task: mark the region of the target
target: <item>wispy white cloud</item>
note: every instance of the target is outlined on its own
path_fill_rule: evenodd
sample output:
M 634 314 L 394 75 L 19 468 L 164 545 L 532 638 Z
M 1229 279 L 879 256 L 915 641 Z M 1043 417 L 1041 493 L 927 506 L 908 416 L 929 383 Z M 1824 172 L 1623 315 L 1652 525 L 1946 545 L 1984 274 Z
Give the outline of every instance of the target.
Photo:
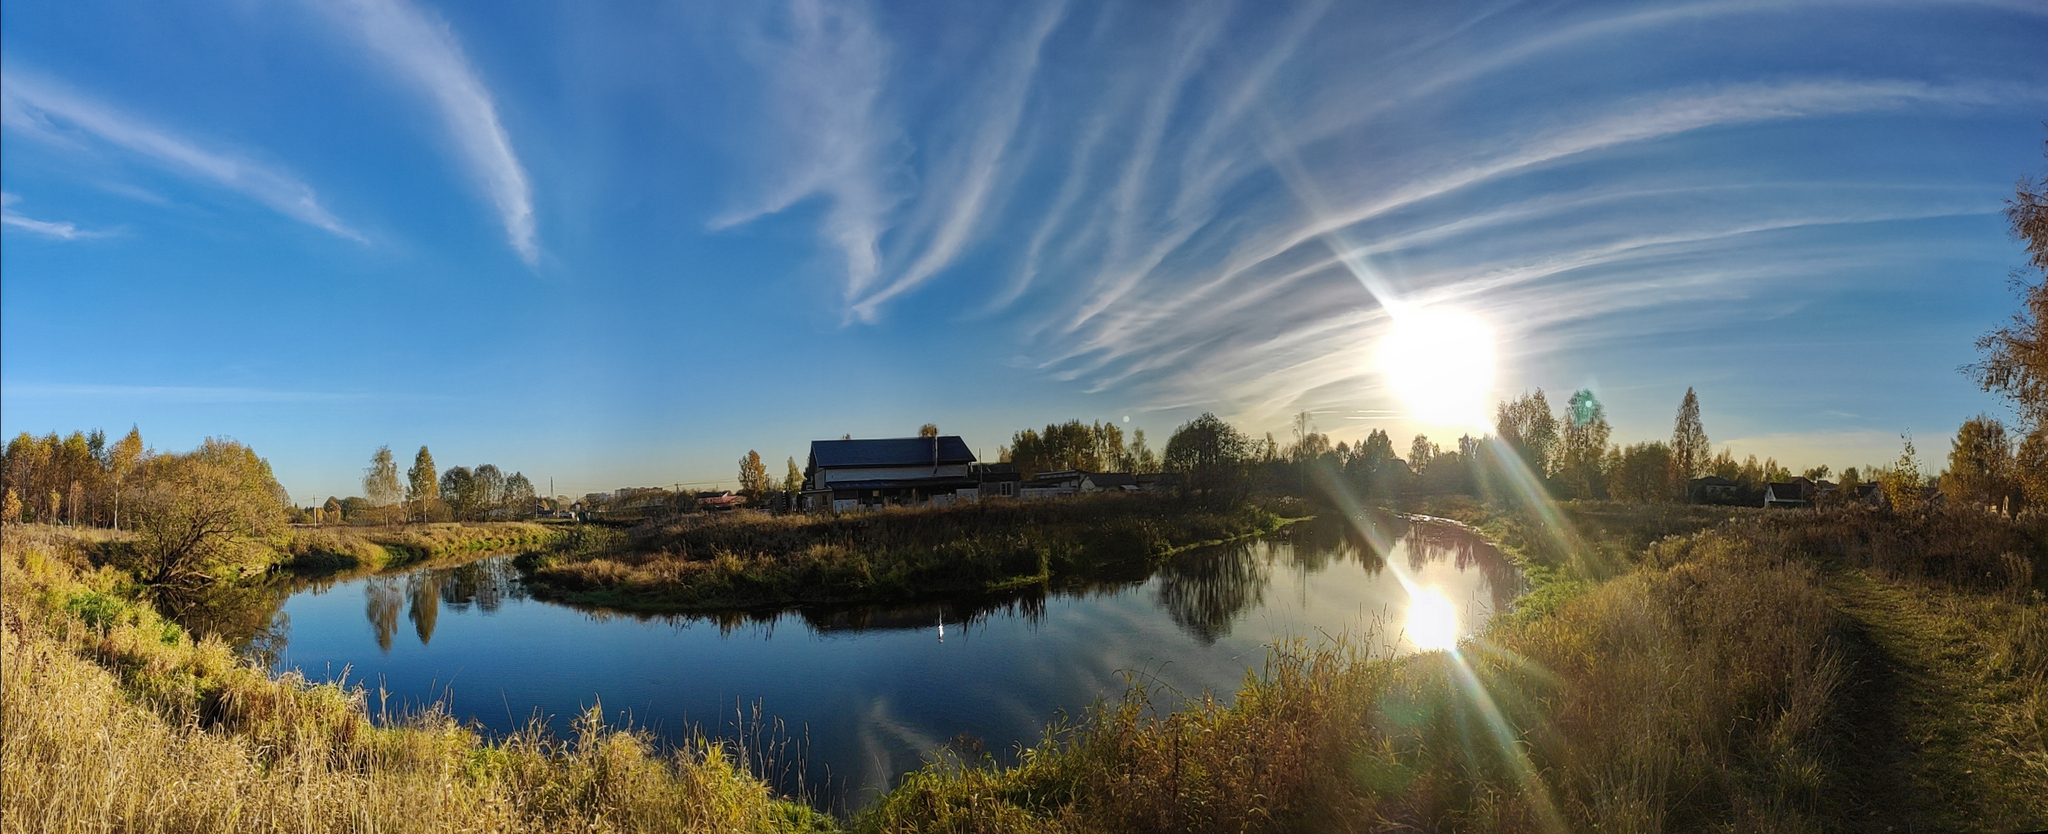
M 364 238 L 339 220 L 320 204 L 314 190 L 289 172 L 234 153 L 204 148 L 200 144 L 18 68 L 10 68 L 0 79 L 0 121 L 17 134 L 50 143 L 78 147 L 87 147 L 88 140 L 106 143 L 138 155 L 167 170 L 244 195 L 283 214 L 345 238 L 362 242 Z
M 1013 52 L 1001 62 L 985 99 L 991 103 L 964 146 L 964 152 L 942 179 L 957 182 L 944 202 L 932 201 L 944 215 L 930 241 L 889 283 L 852 304 L 853 315 L 872 322 L 883 303 L 920 285 L 959 256 L 983 217 L 1022 118 L 1045 40 L 1064 15 L 1064 2 L 1050 2 L 1041 7 L 1024 36 L 1012 44 Z
M 1798 304 L 1812 277 L 1858 262 L 1842 226 L 1925 223 L 1994 210 L 1996 194 L 1930 168 L 1850 157 L 1822 162 L 1821 141 L 1858 146 L 1855 125 L 1963 118 L 2048 104 L 2027 66 L 1988 71 L 1931 68 L 1851 39 L 1829 45 L 1834 61 L 1764 59 L 1742 33 L 1758 21 L 1836 36 L 1811 10 L 1740 0 L 1602 10 L 1546 9 L 1505 2 L 1476 17 L 1440 8 L 1393 15 L 1340 4 L 1305 5 L 1277 15 L 1258 4 L 1189 4 L 1168 15 L 1126 6 L 1031 6 L 965 77 L 935 81 L 918 31 L 892 49 L 863 8 L 795 0 L 786 36 L 761 39 L 760 64 L 773 74 L 781 135 L 767 139 L 780 177 L 716 225 L 738 224 L 818 195 L 828 201 L 823 236 L 844 255 L 847 320 L 869 322 L 939 279 L 980 282 L 989 292 L 982 312 L 1010 311 L 1026 354 L 1016 364 L 1088 391 L 1125 391 L 1148 407 L 1195 405 L 1256 419 L 1300 408 L 1385 404 L 1367 349 L 1386 327 L 1389 301 L 1456 304 L 1497 320 L 1507 362 L 1678 320 L 1701 305 L 1757 304 L 1758 289 L 1776 282 L 1771 310 Z M 1985 15 L 2030 11 L 1999 0 L 1829 0 L 1910 21 L 1958 5 Z M 1616 57 L 1661 67 L 1641 42 L 1680 25 L 1698 28 L 1669 67 L 1619 80 L 1601 63 Z
M 67 240 L 105 236 L 106 232 L 82 230 L 72 223 L 36 220 L 16 213 L 12 207 L 21 199 L 16 195 L 9 193 L 0 193 L 0 223 L 50 237 Z
M 843 254 L 847 276 L 845 297 L 850 308 L 876 281 L 880 266 L 880 238 L 889 225 L 887 214 L 902 200 L 902 136 L 899 127 L 883 113 L 881 98 L 886 84 L 889 49 L 862 7 L 854 4 L 830 4 L 814 0 L 796 0 L 789 5 L 784 36 L 770 36 L 756 30 L 743 33 L 743 46 L 770 75 L 773 138 L 768 140 L 776 173 L 766 191 L 742 206 L 712 219 L 712 229 L 730 228 L 785 209 L 811 195 L 823 195 L 830 200 L 824 223 L 825 237 Z
M 446 22 L 402 0 L 332 0 L 328 7 L 347 23 L 363 44 L 381 57 L 395 74 L 420 88 L 437 108 L 457 151 L 496 207 L 513 248 L 530 265 L 539 258 L 532 185 L 501 122 L 496 103 Z

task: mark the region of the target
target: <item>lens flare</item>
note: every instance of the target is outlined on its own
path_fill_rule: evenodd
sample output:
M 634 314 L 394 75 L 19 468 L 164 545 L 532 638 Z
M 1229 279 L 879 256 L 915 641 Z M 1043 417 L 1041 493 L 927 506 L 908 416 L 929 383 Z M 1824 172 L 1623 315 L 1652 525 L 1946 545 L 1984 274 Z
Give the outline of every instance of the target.
M 1455 649 L 1459 638 L 1459 618 L 1454 604 L 1439 588 L 1431 587 L 1412 590 L 1404 633 L 1408 640 L 1420 650 L 1430 651 Z
M 1483 429 L 1486 425 L 1486 403 L 1492 387 L 1495 370 L 1494 337 L 1486 323 L 1470 313 L 1441 309 L 1410 309 L 1395 313 L 1390 331 L 1379 342 L 1377 354 L 1378 369 L 1419 420 L 1431 424 Z

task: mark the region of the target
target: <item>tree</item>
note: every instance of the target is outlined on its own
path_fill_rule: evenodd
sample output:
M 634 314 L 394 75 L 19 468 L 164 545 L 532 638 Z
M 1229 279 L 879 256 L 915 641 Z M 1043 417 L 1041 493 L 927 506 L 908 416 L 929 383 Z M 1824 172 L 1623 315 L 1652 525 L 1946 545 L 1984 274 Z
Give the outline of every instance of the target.
M 151 456 L 144 463 L 146 478 L 130 497 L 136 538 L 132 552 L 136 576 L 152 588 L 191 588 L 208 583 L 229 567 L 250 567 L 261 559 L 252 545 L 260 538 L 275 534 L 285 522 L 285 506 L 268 463 L 239 442 L 209 438 L 192 453 Z
M 478 518 L 488 518 L 493 511 L 503 508 L 506 503 L 506 478 L 495 464 L 480 464 L 473 472 L 474 488 L 476 494 L 475 503 Z
M 1125 454 L 1130 463 L 1130 471 L 1137 473 L 1157 473 L 1160 469 L 1160 463 L 1156 454 L 1148 446 L 1143 429 L 1134 429 Z
M 363 484 L 365 496 L 372 505 L 380 510 L 391 507 L 400 501 L 402 493 L 394 458 L 388 445 L 380 446 L 373 456 L 371 465 L 366 469 Z
M 2015 460 L 2016 486 L 2027 504 L 2037 510 L 2048 508 L 2048 426 L 2034 428 L 2019 445 Z
M 1025 477 L 1041 472 L 1064 470 L 1101 471 L 1104 467 L 1104 454 L 1111 451 L 1110 446 L 1122 447 L 1121 430 L 1113 425 L 1081 423 L 1078 419 L 1059 424 L 1048 424 L 1042 433 L 1027 428 L 1014 433 L 1010 447 L 1010 460 Z
M 504 479 L 503 492 L 501 504 L 516 516 L 523 517 L 531 513 L 536 497 L 536 493 L 532 483 L 522 472 L 515 472 Z
M 1430 442 L 1426 435 L 1418 434 L 1411 442 L 1409 456 L 1407 461 L 1412 472 L 1419 477 L 1425 477 L 1433 459 L 1438 452 L 1436 445 Z
M 770 479 L 765 466 L 757 451 L 751 450 L 739 460 L 739 481 L 740 491 L 750 497 L 757 497 L 770 491 Z
M 0 524 L 15 524 L 20 522 L 23 509 L 21 501 L 13 489 L 10 487 L 5 489 L 4 500 L 0 500 Z
M 442 472 L 439 489 L 443 502 L 447 504 L 453 517 L 459 520 L 471 520 L 482 510 L 474 475 L 468 467 L 456 466 Z
M 339 523 L 345 520 L 344 505 L 337 497 L 330 496 L 322 507 L 323 520 L 330 523 Z
M 801 491 L 805 480 L 802 470 L 795 464 L 793 456 L 787 458 L 787 471 L 784 486 L 786 492 L 794 494 Z
M 1660 441 L 1636 444 L 1611 452 L 1607 457 L 1608 464 L 1606 476 L 1611 496 L 1617 500 L 1637 502 L 1660 503 L 1673 500 L 1674 496 L 1670 488 L 1674 463 L 1670 447 Z
M 934 423 L 926 423 L 919 428 L 917 436 L 921 438 L 935 438 L 939 436 L 939 429 Z
M 1166 470 L 1182 474 L 1188 496 L 1217 505 L 1227 505 L 1242 501 L 1249 486 L 1249 465 L 1252 459 L 1252 442 L 1238 429 L 1210 413 L 1205 413 L 1174 431 L 1167 444 L 1163 462 Z
M 1604 407 L 1590 389 L 1581 389 L 1573 394 L 1568 403 L 1559 466 L 1559 477 L 1566 494 L 1572 497 L 1585 498 L 1602 497 L 1605 491 L 1601 476 L 1601 461 L 1607 449 L 1612 430 L 1605 416 Z
M 2013 451 L 2003 423 L 1986 415 L 1979 415 L 1960 426 L 1948 462 L 1947 470 L 1940 478 L 1941 493 L 1957 505 L 1996 506 L 2002 511 L 2010 509 L 2009 498 L 2013 490 Z
M 1922 503 L 1923 480 L 1920 473 L 1916 448 L 1909 433 L 1901 435 L 1903 443 L 1902 453 L 1899 458 L 1878 480 L 1889 504 L 1894 510 L 1904 512 L 1918 509 Z
M 1689 481 L 1702 475 L 1711 459 L 1709 442 L 1701 421 L 1699 402 L 1694 390 L 1689 387 L 1678 409 L 1670 449 L 1672 460 L 1672 477 L 1675 482 L 1675 494 L 1682 494 Z
M 422 445 L 416 455 L 414 463 L 407 473 L 406 500 L 424 520 L 425 504 L 439 497 L 438 478 L 433 458 L 427 446 Z
M 140 437 L 138 427 L 131 426 L 131 431 L 113 446 L 108 452 L 106 465 L 108 477 L 111 482 L 114 501 L 112 522 L 115 529 L 121 529 L 121 500 L 128 478 L 145 454 L 146 449 Z
M 1558 459 L 1558 427 L 1543 391 L 1539 389 L 1532 394 L 1525 394 L 1514 400 L 1502 402 L 1498 407 L 1496 421 L 1496 435 L 1513 449 L 1538 479 L 1548 479 Z
M 2030 284 L 2017 269 L 2010 277 L 2013 288 L 2022 298 L 2021 310 L 2013 316 L 2009 325 L 1983 335 L 1976 344 L 1984 359 L 1964 368 L 1985 391 L 1998 393 L 2010 400 L 2021 419 L 2022 427 L 2030 431 L 2048 426 L 2048 281 Z M 2026 243 L 2030 268 L 2048 275 L 2048 175 L 2038 185 L 2024 175 L 2017 183 L 2014 197 L 2008 200 L 2005 212 L 2013 238 Z

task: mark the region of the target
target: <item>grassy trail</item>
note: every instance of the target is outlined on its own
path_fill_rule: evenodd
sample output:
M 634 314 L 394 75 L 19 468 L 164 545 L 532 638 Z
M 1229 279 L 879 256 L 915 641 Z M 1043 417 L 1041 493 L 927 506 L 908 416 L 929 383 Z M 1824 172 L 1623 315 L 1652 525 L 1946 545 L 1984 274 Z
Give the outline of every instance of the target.
M 1997 677 L 1984 674 L 1996 635 L 1985 633 L 1985 620 L 1971 616 L 1975 604 L 1853 569 L 1834 571 L 1828 583 L 1841 611 L 1855 623 L 1846 643 L 1854 668 L 1843 695 L 1855 725 L 1844 728 L 1843 774 L 1850 779 L 1847 822 L 1859 830 L 1911 832 L 2033 830 L 2048 817 L 2048 799 L 2027 796 L 2045 780 L 2039 762 L 2013 755 L 2012 742 L 2026 743 L 1997 731 L 2000 715 L 2009 714 L 2023 694 L 1998 685 Z

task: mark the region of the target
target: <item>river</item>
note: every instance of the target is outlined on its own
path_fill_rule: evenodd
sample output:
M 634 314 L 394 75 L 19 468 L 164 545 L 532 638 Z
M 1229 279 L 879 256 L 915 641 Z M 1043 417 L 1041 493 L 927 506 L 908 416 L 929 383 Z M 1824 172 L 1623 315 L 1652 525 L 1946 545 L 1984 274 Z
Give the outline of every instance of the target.
M 1373 641 L 1386 652 L 1415 651 L 1401 635 L 1412 587 L 1439 589 L 1455 609 L 1458 631 L 1471 635 L 1518 594 L 1523 579 L 1492 545 L 1453 525 L 1388 517 L 1354 525 L 1312 521 L 1263 539 L 1185 552 L 1143 580 L 887 607 L 655 617 L 582 609 L 533 599 L 525 593 L 509 554 L 382 575 L 295 581 L 275 587 L 240 613 L 239 650 L 279 671 L 298 670 L 311 679 L 359 682 L 371 692 L 371 708 L 399 711 L 437 702 L 457 717 L 501 733 L 540 718 L 560 730 L 590 706 L 673 741 L 696 731 L 750 743 L 757 765 L 783 788 L 831 809 L 858 808 L 941 746 L 1013 760 L 1018 745 L 1035 743 L 1060 713 L 1078 718 L 1095 700 L 1118 697 L 1134 679 L 1156 686 L 1156 703 L 1211 692 L 1228 698 L 1263 663 L 1269 644 L 1298 638 L 1317 643 L 1337 634 Z

